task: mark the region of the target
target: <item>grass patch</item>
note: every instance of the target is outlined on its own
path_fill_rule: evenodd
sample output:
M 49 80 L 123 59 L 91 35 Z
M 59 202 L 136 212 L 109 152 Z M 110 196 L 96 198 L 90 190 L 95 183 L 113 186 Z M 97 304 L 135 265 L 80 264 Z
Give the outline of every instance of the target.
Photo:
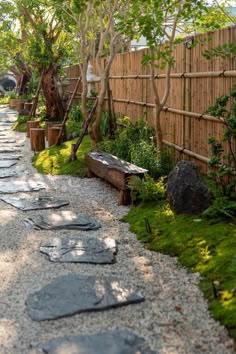
M 149 249 L 173 256 L 177 256 L 181 264 L 194 272 L 199 272 L 203 278 L 200 284 L 202 290 L 209 302 L 209 308 L 214 318 L 224 324 L 236 342 L 236 229 L 233 223 L 220 222 L 212 224 L 208 221 L 195 216 L 185 215 L 177 215 L 171 210 L 167 202 L 142 204 L 132 209 L 122 220 L 130 224 L 130 230 L 135 233 L 138 237 Z M 151 228 L 151 234 L 147 225 L 147 221 Z
M 84 161 L 84 155 L 91 150 L 91 146 L 89 136 L 85 136 L 81 145 L 77 153 L 77 160 L 70 162 L 69 160 L 71 152 L 71 144 L 77 140 L 68 141 L 63 144 L 59 146 L 53 146 L 43 151 L 36 154 L 33 158 L 33 165 L 39 173 L 57 175 L 69 175 L 73 176 L 86 177 L 86 169 Z

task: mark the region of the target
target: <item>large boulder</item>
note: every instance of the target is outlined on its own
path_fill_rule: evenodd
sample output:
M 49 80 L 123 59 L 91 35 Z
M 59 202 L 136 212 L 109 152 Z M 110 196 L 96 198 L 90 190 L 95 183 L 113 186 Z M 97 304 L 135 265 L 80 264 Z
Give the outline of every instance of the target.
M 192 162 L 188 161 L 180 161 L 170 173 L 168 177 L 167 186 L 167 198 L 170 203 L 171 207 L 178 213 L 191 214 L 198 214 L 200 213 L 209 207 L 212 201 L 212 196 L 207 187 L 203 181 L 199 172 L 196 165 Z

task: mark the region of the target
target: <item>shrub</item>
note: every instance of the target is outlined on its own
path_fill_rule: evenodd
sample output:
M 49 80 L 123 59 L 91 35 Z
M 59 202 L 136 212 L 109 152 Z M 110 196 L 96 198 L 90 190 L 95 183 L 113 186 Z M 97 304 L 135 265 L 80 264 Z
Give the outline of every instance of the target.
M 149 175 L 145 175 L 145 178 L 141 179 L 141 178 L 136 176 L 132 176 L 129 180 L 129 181 L 128 185 L 131 190 L 131 195 L 133 203 L 134 202 L 138 200 L 141 200 L 145 202 L 152 201 L 159 201 L 165 199 L 166 191 L 166 185 L 164 179 L 165 178 L 161 178 L 157 181 L 156 181 L 151 177 Z
M 153 127 L 148 126 L 146 122 L 140 119 L 135 123 L 133 125 L 126 116 L 126 127 L 119 130 L 114 140 L 107 140 L 100 144 L 99 148 L 116 156 L 122 159 L 147 169 L 153 178 L 157 178 L 163 175 L 168 174 L 173 165 L 171 162 L 171 156 L 166 152 L 158 153 L 154 144 L 154 139 L 155 133 Z
M 215 222 L 217 222 L 223 219 L 229 219 L 234 220 L 236 216 L 236 202 L 229 199 L 229 198 L 226 197 L 216 198 L 215 200 L 212 206 L 211 206 L 202 213 L 202 216 Z
M 236 135 L 236 85 L 232 91 L 229 95 L 222 96 L 216 99 L 215 105 L 209 107 L 207 112 L 213 116 L 223 121 L 225 128 L 222 139 L 217 139 L 214 137 L 209 138 L 208 142 L 211 146 L 212 151 L 212 155 L 209 162 L 209 166 L 213 168 L 208 175 L 220 183 L 223 195 L 229 197 L 235 197 L 235 193 L 236 181 L 235 177 L 236 165 L 236 153 L 235 149 Z M 228 147 L 228 152 L 226 155 L 224 152 L 224 148 L 223 143 L 226 142 Z

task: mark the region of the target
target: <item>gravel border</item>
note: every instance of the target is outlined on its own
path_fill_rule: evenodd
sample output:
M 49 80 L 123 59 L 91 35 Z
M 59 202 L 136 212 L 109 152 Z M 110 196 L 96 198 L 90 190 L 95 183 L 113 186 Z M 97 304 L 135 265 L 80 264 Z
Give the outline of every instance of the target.
M 0 354 L 9 354 L 28 353 L 31 343 L 43 342 L 49 339 L 65 335 L 91 334 L 108 330 L 127 329 L 143 337 L 153 350 L 160 354 L 200 354 L 204 353 L 221 354 L 234 353 L 232 340 L 228 336 L 224 327 L 210 317 L 207 307 L 207 303 L 198 287 L 200 276 L 196 273 L 192 274 L 178 264 L 177 259 L 164 255 L 146 250 L 143 246 L 129 230 L 129 225 L 118 220 L 128 212 L 129 208 L 117 205 L 118 191 L 100 179 L 81 179 L 76 177 L 43 175 L 37 174 L 31 164 L 32 153 L 24 134 L 16 133 L 17 140 L 24 140 L 26 144 L 22 148 L 23 157 L 18 163 L 16 168 L 23 175 L 9 179 L 33 180 L 45 183 L 46 189 L 39 192 L 33 192 L 35 196 L 48 194 L 70 201 L 70 206 L 63 208 L 85 213 L 96 218 L 102 225 L 101 229 L 94 231 L 50 231 L 26 229 L 23 220 L 27 217 L 32 217 L 39 214 L 46 215 L 48 211 L 22 211 L 0 201 L 0 282 L 1 286 L 0 309 Z M 57 277 L 70 273 L 116 276 L 145 295 L 146 301 L 142 303 L 100 312 L 85 313 L 53 321 L 36 322 L 31 320 L 26 311 L 25 300 L 29 294 L 39 289 Z M 97 265 L 52 263 L 38 251 L 41 241 L 55 236 L 78 235 L 84 236 L 91 235 L 102 237 L 113 237 L 118 243 L 117 263 L 110 265 Z

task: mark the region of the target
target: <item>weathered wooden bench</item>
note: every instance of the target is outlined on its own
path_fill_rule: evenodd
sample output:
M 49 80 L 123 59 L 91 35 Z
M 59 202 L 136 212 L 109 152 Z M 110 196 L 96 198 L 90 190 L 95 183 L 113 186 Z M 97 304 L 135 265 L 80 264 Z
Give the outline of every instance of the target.
M 88 169 L 88 177 L 92 177 L 97 176 L 105 180 L 110 183 L 114 186 L 119 189 L 119 196 L 118 205 L 127 205 L 131 203 L 131 192 L 128 186 L 128 181 L 131 176 L 137 176 L 143 179 L 144 173 L 148 171 L 133 164 L 129 163 L 114 156 L 110 154 L 103 152 L 96 151 L 86 154 L 85 159 L 85 163 Z

